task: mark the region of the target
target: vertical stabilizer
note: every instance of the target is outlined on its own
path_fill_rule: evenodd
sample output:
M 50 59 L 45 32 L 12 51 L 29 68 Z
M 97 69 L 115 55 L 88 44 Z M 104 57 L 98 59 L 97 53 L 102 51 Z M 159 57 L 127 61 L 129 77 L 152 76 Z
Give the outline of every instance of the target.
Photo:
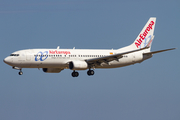
M 149 46 L 150 48 L 153 39 L 154 37 L 154 31 L 155 27 L 156 19 L 155 17 L 151 17 L 146 24 L 142 30 L 137 37 L 132 45 L 134 45 L 135 48 L 143 48 L 147 46 Z
M 149 47 L 150 48 L 145 51 L 149 52 L 150 51 L 152 42 L 154 38 L 154 32 L 156 20 L 156 17 L 151 17 L 146 24 L 139 34 L 135 40 L 131 45 L 118 49 L 119 50 L 125 51 L 129 50 L 133 50 L 140 49 L 145 47 Z

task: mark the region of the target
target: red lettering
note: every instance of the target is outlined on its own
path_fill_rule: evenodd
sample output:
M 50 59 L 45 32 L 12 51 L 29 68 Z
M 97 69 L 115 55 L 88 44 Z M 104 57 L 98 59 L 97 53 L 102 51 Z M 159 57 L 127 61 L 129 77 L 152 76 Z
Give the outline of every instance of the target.
M 145 29 L 148 31 L 150 31 L 150 28 L 148 27 Z
M 149 24 L 149 28 L 152 29 L 152 24 Z
M 146 38 L 144 36 L 143 38 L 143 33 L 142 35 L 141 33 L 139 37 L 143 40 Z
M 151 24 L 154 25 L 154 21 L 151 21 Z
M 140 45 L 139 43 L 135 42 L 136 47 L 138 48 Z
M 141 45 L 142 41 L 141 39 L 140 39 L 138 40 L 137 40 Z
M 148 35 L 147 34 L 145 31 L 143 34 L 144 38 Z
M 50 50 L 49 49 L 49 54 L 67 54 L 65 55 L 70 54 L 71 54 L 70 51 L 60 51 L 54 50 L 56 51 Z
M 143 33 L 138 36 L 140 37 L 138 41 L 138 38 L 136 41 L 138 42 L 135 42 L 135 44 L 137 47 L 138 48 L 141 44 L 143 39 L 144 40 L 145 39 L 149 32 L 152 28 L 153 24 L 154 26 L 154 21 L 151 21 Z M 142 40 L 141 41 L 141 39 L 142 39 Z

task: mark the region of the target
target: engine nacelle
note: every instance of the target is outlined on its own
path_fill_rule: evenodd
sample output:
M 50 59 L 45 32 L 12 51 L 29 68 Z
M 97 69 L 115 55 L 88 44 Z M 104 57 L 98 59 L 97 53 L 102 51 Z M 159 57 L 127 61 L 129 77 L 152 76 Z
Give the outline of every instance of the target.
M 62 71 L 64 69 L 58 68 L 42 68 L 43 72 L 50 73 L 58 73 Z
M 88 65 L 87 62 L 83 61 L 73 61 L 69 63 L 69 69 L 74 70 L 84 70 L 88 69 Z

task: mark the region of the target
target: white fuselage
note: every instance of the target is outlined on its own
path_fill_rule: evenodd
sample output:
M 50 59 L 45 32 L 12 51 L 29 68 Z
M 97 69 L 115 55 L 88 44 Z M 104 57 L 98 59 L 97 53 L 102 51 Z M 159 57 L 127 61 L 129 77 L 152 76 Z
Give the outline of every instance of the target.
M 123 52 L 122 50 L 102 50 L 94 49 L 96 50 L 82 49 L 26 49 L 28 50 L 23 50 L 17 51 L 13 53 L 5 59 L 6 63 L 10 65 L 15 67 L 26 68 L 57 68 L 68 69 L 69 67 L 68 63 L 72 61 L 82 61 L 95 58 L 107 56 Z M 96 68 L 114 68 L 121 67 L 137 63 L 139 63 L 148 58 L 143 57 L 143 51 L 139 51 L 137 52 L 131 53 L 124 55 L 123 54 L 123 58 L 109 62 L 108 64 L 104 62 L 99 65 L 93 66 Z M 151 57 L 150 55 L 149 59 Z

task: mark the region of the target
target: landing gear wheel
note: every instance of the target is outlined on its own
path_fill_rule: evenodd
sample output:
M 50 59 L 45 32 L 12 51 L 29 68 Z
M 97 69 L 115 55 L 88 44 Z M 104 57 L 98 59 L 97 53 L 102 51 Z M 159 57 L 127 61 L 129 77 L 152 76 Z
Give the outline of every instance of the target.
M 92 70 L 88 70 L 87 73 L 89 76 L 94 75 L 94 71 Z
M 78 77 L 79 75 L 79 73 L 74 71 L 73 71 L 71 75 L 73 76 L 71 77 Z
M 19 75 L 22 75 L 24 73 L 21 71 L 20 70 Z

